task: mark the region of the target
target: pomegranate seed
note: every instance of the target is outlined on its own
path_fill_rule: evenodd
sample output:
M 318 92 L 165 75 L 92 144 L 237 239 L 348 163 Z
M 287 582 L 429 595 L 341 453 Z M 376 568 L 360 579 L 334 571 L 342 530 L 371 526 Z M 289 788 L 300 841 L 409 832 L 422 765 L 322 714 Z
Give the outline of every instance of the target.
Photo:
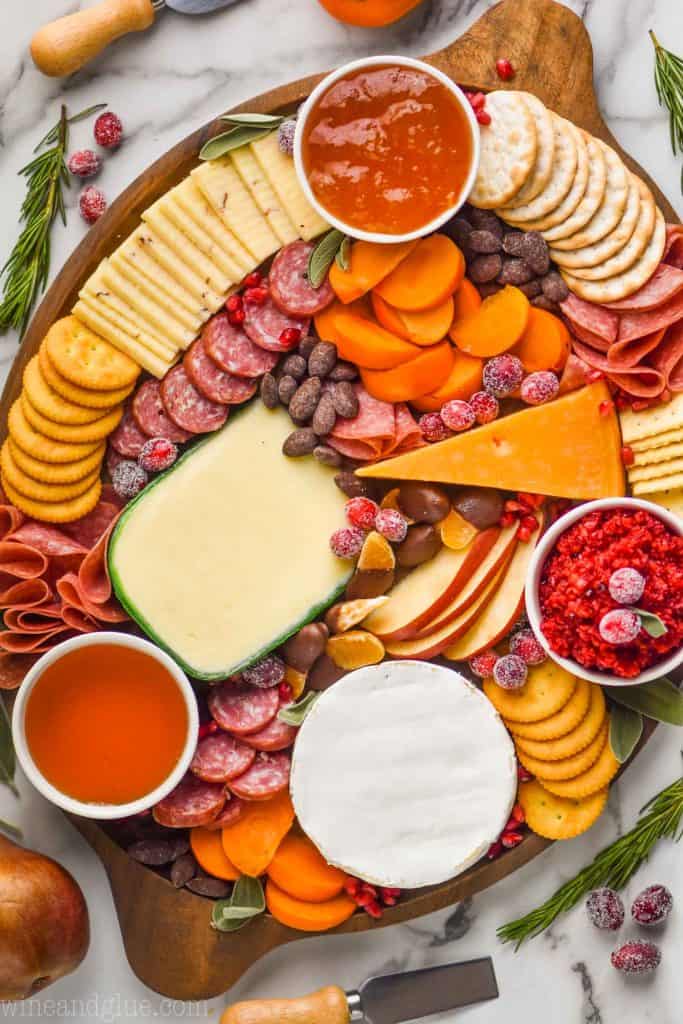
M 370 916 L 375 919 L 381 918 L 382 914 L 382 910 L 380 904 L 376 900 L 372 900 L 372 901 L 364 906 L 365 911 Z
M 500 841 L 504 849 L 512 849 L 521 843 L 523 839 L 523 835 L 518 832 L 505 832 Z
M 515 75 L 515 70 L 510 60 L 506 58 L 502 58 L 497 60 L 495 65 L 497 74 L 502 81 L 510 81 Z
M 200 724 L 198 732 L 198 738 L 201 739 L 208 735 L 216 733 L 219 729 L 218 724 L 213 720 L 208 721 Z
M 621 457 L 623 465 L 627 467 L 634 465 L 635 458 L 633 450 L 629 445 L 624 445 L 621 449 Z
M 283 703 L 287 703 L 292 701 L 293 693 L 291 685 L 283 680 L 278 687 L 278 694 L 279 700 Z
M 605 417 L 609 415 L 611 411 L 614 407 L 614 402 L 606 400 L 599 403 L 599 413 L 601 417 Z
M 261 286 L 263 278 L 259 271 L 254 271 L 245 276 L 243 283 L 244 288 L 257 288 Z
M 534 776 L 518 762 L 517 772 L 518 776 L 518 782 L 528 782 L 533 780 Z
M 484 109 L 478 109 L 475 111 L 475 115 L 477 122 L 481 125 L 486 126 L 491 123 L 491 117 L 489 113 Z
M 516 515 L 520 513 L 526 513 L 527 509 L 521 502 L 513 499 L 509 499 L 505 501 L 504 506 L 505 511 L 512 513 Z
M 589 383 L 592 383 L 603 379 L 605 374 L 601 371 L 596 369 L 591 369 L 586 372 L 586 378 Z
M 504 528 L 509 526 L 513 524 L 516 520 L 516 516 L 511 512 L 504 512 L 501 516 L 499 521 L 499 525 Z
M 535 517 L 531 515 L 524 515 L 521 519 L 521 524 L 525 529 L 529 529 L 533 533 L 538 527 L 538 523 Z
M 534 510 L 540 508 L 543 504 L 545 500 L 545 496 L 526 492 L 517 492 L 517 499 L 521 504 Z
M 519 541 L 526 543 L 530 540 L 532 535 L 532 531 L 527 527 L 520 525 L 517 531 L 516 536 Z
M 380 894 L 383 899 L 389 897 L 396 898 L 400 897 L 401 893 L 401 889 L 394 887 L 380 887 Z
M 475 110 L 479 110 L 484 108 L 486 100 L 486 95 L 482 92 L 479 91 L 474 93 L 470 93 L 468 97 L 472 106 Z
M 302 331 L 298 328 L 286 328 L 280 333 L 279 340 L 282 345 L 288 349 L 295 347 L 299 344 L 302 336 Z
M 234 311 L 227 314 L 230 323 L 234 326 L 238 326 L 244 323 L 246 318 L 246 314 L 243 308 L 239 308 Z
M 225 306 L 228 312 L 235 312 L 243 308 L 243 300 L 241 295 L 237 294 L 232 294 L 226 301 Z
M 512 810 L 511 815 L 511 820 L 513 819 L 520 824 L 525 823 L 526 820 L 525 813 L 522 807 L 519 803 L 515 803 Z
M 502 852 L 503 847 L 501 841 L 497 840 L 490 846 L 488 850 L 486 855 L 487 859 L 492 860 L 497 858 Z
M 262 287 L 250 287 L 245 290 L 244 295 L 245 300 L 257 305 L 262 305 L 267 301 L 269 294 L 267 289 Z
M 376 901 L 376 897 L 369 893 L 365 892 L 362 889 L 357 892 L 354 898 L 357 905 L 364 908 Z
M 360 890 L 361 884 L 359 880 L 349 876 L 344 883 L 344 888 L 347 894 L 352 898 L 356 897 Z

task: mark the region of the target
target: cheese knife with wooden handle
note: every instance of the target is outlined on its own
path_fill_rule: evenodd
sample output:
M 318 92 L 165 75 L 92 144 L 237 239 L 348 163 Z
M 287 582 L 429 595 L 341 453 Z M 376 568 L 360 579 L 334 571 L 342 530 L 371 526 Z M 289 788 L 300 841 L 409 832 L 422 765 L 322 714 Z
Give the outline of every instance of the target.
M 396 1024 L 498 997 L 498 990 L 491 958 L 487 957 L 464 962 L 448 964 L 395 974 L 373 977 L 365 981 L 358 990 L 346 993 L 338 986 L 327 986 L 307 996 L 295 999 L 251 1000 L 235 1004 L 224 1011 L 220 1024 L 348 1024 L 365 1021 L 369 1024 Z
M 236 3 L 239 0 L 101 0 L 96 5 L 61 18 L 41 28 L 34 36 L 31 43 L 31 54 L 35 64 L 45 74 L 52 77 L 61 77 L 74 73 L 99 54 L 112 42 L 126 34 L 141 31 L 151 26 L 157 14 L 167 8 L 183 14 L 194 15 L 207 14 Z

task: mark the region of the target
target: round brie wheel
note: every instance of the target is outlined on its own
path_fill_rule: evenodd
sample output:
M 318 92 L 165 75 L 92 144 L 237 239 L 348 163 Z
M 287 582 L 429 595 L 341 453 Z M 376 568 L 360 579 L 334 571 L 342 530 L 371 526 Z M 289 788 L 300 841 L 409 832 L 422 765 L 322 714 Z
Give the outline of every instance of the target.
M 477 861 L 503 830 L 516 797 L 517 769 L 513 744 L 500 717 L 484 694 L 458 673 L 445 667 L 418 661 L 389 661 L 354 671 L 323 692 L 304 721 L 295 743 L 290 784 L 292 799 L 301 826 L 329 863 L 368 882 L 385 886 L 415 888 L 444 882 Z

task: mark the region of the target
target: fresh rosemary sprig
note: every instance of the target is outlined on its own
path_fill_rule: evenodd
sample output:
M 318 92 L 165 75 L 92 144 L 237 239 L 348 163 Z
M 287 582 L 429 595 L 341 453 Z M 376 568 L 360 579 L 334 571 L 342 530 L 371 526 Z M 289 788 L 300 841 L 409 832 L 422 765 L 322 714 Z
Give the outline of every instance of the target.
M 653 31 L 648 30 L 655 49 L 655 61 L 654 76 L 656 89 L 660 105 L 665 106 L 669 113 L 669 126 L 671 143 L 674 156 L 679 152 L 683 153 L 683 59 L 662 46 Z M 681 172 L 681 190 L 683 193 L 683 166 Z
M 517 950 L 524 941 L 538 935 L 550 926 L 558 916 L 574 907 L 595 888 L 604 886 L 620 890 L 648 857 L 659 840 L 667 837 L 678 842 L 683 832 L 683 778 L 679 778 L 650 800 L 641 810 L 641 817 L 632 829 L 600 852 L 591 863 L 554 893 L 546 902 L 520 919 L 507 923 L 498 929 L 498 937 L 504 942 L 514 942 Z
M 7 261 L 0 271 L 0 278 L 4 277 L 2 300 L 0 304 L 0 333 L 12 328 L 18 329 L 21 338 L 25 330 L 38 294 L 46 287 L 50 266 L 50 234 L 52 225 L 57 215 L 66 225 L 66 214 L 64 202 L 64 187 L 70 187 L 70 178 L 65 159 L 68 143 L 68 129 L 70 124 L 84 119 L 107 105 L 100 103 L 70 118 L 63 104 L 58 123 L 50 129 L 34 150 L 34 158 L 17 173 L 26 177 L 26 193 L 20 212 L 21 233 Z

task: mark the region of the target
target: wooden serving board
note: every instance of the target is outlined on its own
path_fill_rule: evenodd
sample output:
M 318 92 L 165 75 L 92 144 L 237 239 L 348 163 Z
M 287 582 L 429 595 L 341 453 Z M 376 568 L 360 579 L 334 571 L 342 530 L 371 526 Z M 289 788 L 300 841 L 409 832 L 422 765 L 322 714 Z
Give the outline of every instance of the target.
M 110 881 L 128 959 L 137 975 L 150 987 L 173 999 L 197 1000 L 222 994 L 261 956 L 279 945 L 304 938 L 307 934 L 284 927 L 268 915 L 262 915 L 237 934 L 219 934 L 209 927 L 210 902 L 185 890 L 175 890 L 169 882 L 129 858 L 94 821 L 72 818 L 73 823 L 101 858 Z M 510 87 L 535 92 L 549 107 L 599 137 L 620 152 L 629 167 L 648 182 L 668 222 L 676 222 L 675 212 L 649 176 L 620 148 L 601 117 L 594 92 L 592 46 L 581 19 L 553 0 L 504 0 L 475 23 L 465 35 L 426 59 L 464 86 L 484 90 L 504 87 L 495 73 L 495 60 L 503 54 L 511 60 L 518 72 Z M 194 169 L 201 144 L 223 127 L 218 119 L 193 133 L 164 155 L 127 188 L 74 252 L 49 290 L 32 321 L 9 376 L 0 404 L 0 441 L 5 437 L 8 410 L 20 391 L 23 371 L 54 320 L 69 313 L 83 282 L 139 223 L 141 212 Z M 531 834 L 519 846 L 496 861 L 480 863 L 449 882 L 405 898 L 376 922 L 359 912 L 336 931 L 359 932 L 400 922 L 449 906 L 501 880 L 542 852 L 550 842 Z M 313 76 L 252 98 L 234 110 L 282 113 L 296 108 L 322 76 Z

